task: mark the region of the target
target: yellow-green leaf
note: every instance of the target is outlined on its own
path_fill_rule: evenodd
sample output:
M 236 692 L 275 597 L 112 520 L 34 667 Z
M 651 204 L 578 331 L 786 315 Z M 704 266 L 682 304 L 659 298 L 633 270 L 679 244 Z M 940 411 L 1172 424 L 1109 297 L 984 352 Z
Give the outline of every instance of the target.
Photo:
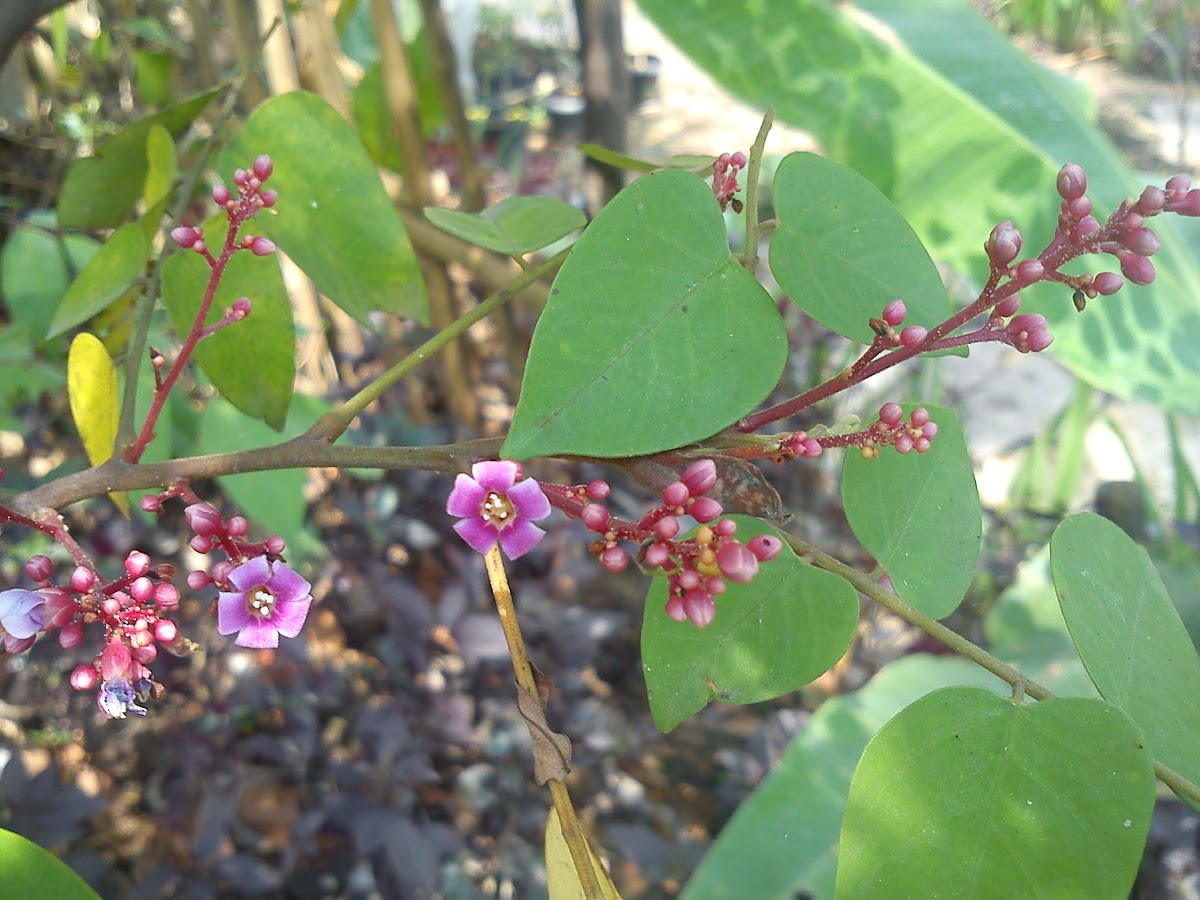
M 174 141 L 169 131 L 161 125 L 155 123 L 147 133 L 146 146 L 148 165 L 143 195 L 146 207 L 150 209 L 171 193 L 177 174 L 177 159 Z
M 545 852 L 548 893 L 550 900 L 586 900 L 586 896 L 563 833 L 557 811 L 552 808 L 547 821 L 545 843 Z M 621 900 L 619 893 L 589 843 L 588 849 L 593 868 L 603 897 L 607 900 Z
M 76 336 L 71 344 L 68 356 L 67 373 L 68 396 L 72 415 L 89 461 L 95 466 L 107 461 L 113 454 L 119 420 L 119 404 L 117 372 L 102 341 L 94 335 L 86 332 Z M 124 493 L 109 494 L 122 512 L 128 515 L 128 499 Z

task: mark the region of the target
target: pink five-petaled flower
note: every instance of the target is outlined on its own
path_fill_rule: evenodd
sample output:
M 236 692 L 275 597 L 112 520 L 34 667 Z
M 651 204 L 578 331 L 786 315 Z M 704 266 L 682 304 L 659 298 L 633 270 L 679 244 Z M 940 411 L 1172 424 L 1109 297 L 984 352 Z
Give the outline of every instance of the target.
M 266 556 L 257 556 L 229 571 L 226 579 L 237 591 L 220 592 L 218 598 L 218 632 L 224 635 L 238 633 L 235 643 L 240 646 L 259 649 L 277 647 L 280 634 L 290 638 L 296 637 L 302 628 L 312 601 L 310 583 L 280 561 L 270 562 Z
M 472 466 L 472 476 L 459 474 L 447 501 L 446 512 L 461 519 L 453 528 L 477 552 L 486 555 L 498 542 L 510 559 L 516 559 L 530 551 L 546 533 L 532 522 L 549 516 L 551 510 L 549 502 L 536 480 L 528 479 L 517 482 L 519 471 L 517 463 L 506 460 L 478 462 Z

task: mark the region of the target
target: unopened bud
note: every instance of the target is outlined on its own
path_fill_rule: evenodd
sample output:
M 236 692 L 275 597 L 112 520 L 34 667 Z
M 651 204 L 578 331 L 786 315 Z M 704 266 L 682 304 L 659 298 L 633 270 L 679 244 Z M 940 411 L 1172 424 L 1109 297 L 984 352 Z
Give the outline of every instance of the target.
M 1074 163 L 1067 163 L 1060 171 L 1057 177 L 1057 189 L 1061 197 L 1065 200 L 1070 201 L 1080 197 L 1086 192 L 1087 184 L 1086 175 L 1082 167 Z

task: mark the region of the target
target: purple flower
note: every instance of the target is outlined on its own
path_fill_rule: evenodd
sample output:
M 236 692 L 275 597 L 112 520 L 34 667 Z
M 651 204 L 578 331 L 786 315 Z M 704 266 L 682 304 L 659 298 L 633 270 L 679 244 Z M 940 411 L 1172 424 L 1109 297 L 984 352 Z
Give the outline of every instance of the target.
M 276 648 L 280 634 L 290 638 L 297 636 L 303 626 L 312 601 L 310 583 L 281 562 L 270 562 L 266 556 L 258 556 L 231 570 L 225 580 L 238 590 L 231 592 L 220 592 L 218 598 L 218 632 L 224 635 L 238 633 L 235 643 L 248 648 Z
M 97 704 L 104 715 L 110 719 L 119 718 L 123 720 L 128 712 L 138 715 L 146 715 L 147 709 L 136 705 L 135 701 L 137 697 L 133 685 L 128 681 L 122 678 L 116 678 L 104 682 L 99 689 L 97 697 Z
M 453 528 L 477 553 L 486 554 L 498 543 L 510 559 L 516 559 L 531 550 L 546 533 L 532 522 L 547 517 L 551 512 L 550 504 L 537 481 L 530 478 L 517 483 L 519 469 L 515 461 L 481 461 L 472 466 L 472 476 L 459 474 L 447 502 L 447 513 L 462 518 Z
M 46 597 L 40 592 L 17 589 L 0 592 L 0 626 L 5 634 L 4 641 L 10 652 L 15 652 L 14 645 L 32 639 L 47 623 Z

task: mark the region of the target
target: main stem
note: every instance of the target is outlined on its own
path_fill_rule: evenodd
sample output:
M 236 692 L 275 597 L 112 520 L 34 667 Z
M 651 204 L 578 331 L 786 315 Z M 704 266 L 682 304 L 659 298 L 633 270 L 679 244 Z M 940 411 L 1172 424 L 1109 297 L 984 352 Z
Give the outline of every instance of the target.
M 508 645 L 518 686 L 531 697 L 538 698 L 539 694 L 521 631 L 498 544 L 485 555 L 486 567 L 501 623 Z M 548 782 L 554 807 L 558 814 L 562 830 L 587 900 L 604 900 L 592 863 L 592 854 L 565 785 L 561 780 L 552 778 Z

